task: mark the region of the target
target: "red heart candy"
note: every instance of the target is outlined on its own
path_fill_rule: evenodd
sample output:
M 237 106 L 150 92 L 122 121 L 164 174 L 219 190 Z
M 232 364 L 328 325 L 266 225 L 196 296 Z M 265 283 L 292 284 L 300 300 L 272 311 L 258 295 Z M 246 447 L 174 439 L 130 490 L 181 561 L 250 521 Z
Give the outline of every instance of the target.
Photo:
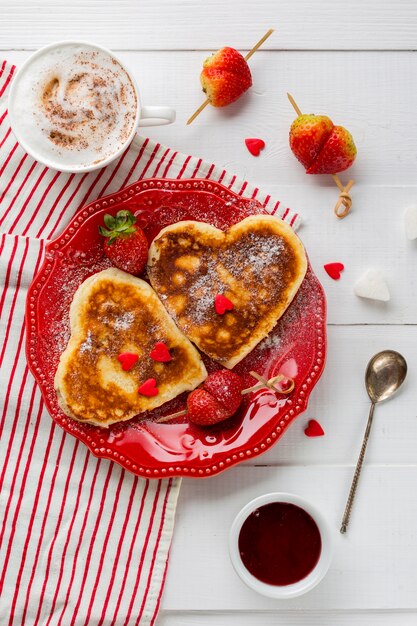
M 339 280 L 341 275 L 341 271 L 345 270 L 344 269 L 344 265 L 342 263 L 336 262 L 334 263 L 329 263 L 324 265 L 324 268 L 327 273 L 331 278 L 335 280 Z
M 150 357 L 154 360 L 160 362 L 167 362 L 171 361 L 172 357 L 166 345 L 162 342 L 156 343 L 154 349 L 150 353 Z
M 265 147 L 265 143 L 262 139 L 254 138 L 247 138 L 246 140 L 245 138 L 245 143 L 250 153 L 254 156 L 259 156 L 261 150 Z
M 145 396 L 152 397 L 158 395 L 159 391 L 156 386 L 156 379 L 152 378 L 145 380 L 145 382 L 138 388 L 138 393 Z
M 233 304 L 228 298 L 221 294 L 217 294 L 215 298 L 215 308 L 217 314 L 222 315 L 227 311 L 229 311 L 233 310 L 234 306 Z
M 137 354 L 133 353 L 126 352 L 118 355 L 118 359 L 122 366 L 122 369 L 126 371 L 130 370 L 137 361 L 139 357 L 138 356 Z
M 323 429 L 319 423 L 316 420 L 313 419 L 309 420 L 307 428 L 304 431 L 305 435 L 309 437 L 317 437 L 322 436 L 325 434 Z

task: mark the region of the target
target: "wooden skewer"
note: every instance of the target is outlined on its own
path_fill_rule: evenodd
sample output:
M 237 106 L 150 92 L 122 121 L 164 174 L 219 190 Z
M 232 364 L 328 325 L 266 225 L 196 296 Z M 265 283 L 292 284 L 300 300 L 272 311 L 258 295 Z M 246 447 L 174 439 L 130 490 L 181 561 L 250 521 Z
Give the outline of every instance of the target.
M 247 62 L 251 57 L 263 44 L 266 40 L 274 31 L 274 29 L 269 29 L 265 34 L 255 45 L 247 54 L 244 58 Z M 190 125 L 194 120 L 204 109 L 209 103 L 209 98 L 207 98 L 198 108 L 187 121 L 186 125 Z
M 350 179 L 345 187 L 337 175 L 338 174 L 333 174 L 332 177 L 337 186 L 341 192 L 339 196 L 338 201 L 334 208 L 334 212 L 336 216 L 340 219 L 344 218 L 350 211 L 352 204 L 352 200 L 349 194 L 349 192 L 354 183 L 354 180 Z M 287 96 L 298 116 L 302 115 L 301 111 L 291 94 L 287 93 Z M 344 207 L 342 211 L 340 211 L 340 207 Z
M 205 108 L 209 103 L 209 99 L 207 98 L 198 108 L 188 120 L 186 124 L 186 125 L 190 125 L 194 120 Z
M 287 92 L 287 96 L 289 100 L 296 112 L 299 117 L 300 115 L 301 117 L 302 113 L 300 109 L 296 103 L 292 95 Z
M 244 57 L 247 62 L 253 55 L 263 44 L 272 34 L 274 31 L 274 29 L 269 29 L 264 35 L 246 55 L 245 57 Z
M 162 417 L 155 421 L 158 423 L 163 423 L 168 422 L 174 419 L 183 415 L 187 414 L 188 411 L 186 410 L 181 410 L 183 411 L 176 412 L 176 413 L 165 416 Z
M 268 380 L 256 372 L 254 371 L 250 371 L 250 375 L 260 382 L 259 383 L 242 391 L 242 395 L 261 389 L 265 387 L 273 391 L 286 395 L 292 392 L 295 386 L 294 380 L 286 377 L 284 375 L 280 374 Z M 156 423 L 166 423 L 176 418 L 187 414 L 188 412 L 186 409 L 160 418 L 156 420 Z M 290 380 L 290 386 L 284 390 L 278 387 L 275 387 L 276 384 L 284 380 Z

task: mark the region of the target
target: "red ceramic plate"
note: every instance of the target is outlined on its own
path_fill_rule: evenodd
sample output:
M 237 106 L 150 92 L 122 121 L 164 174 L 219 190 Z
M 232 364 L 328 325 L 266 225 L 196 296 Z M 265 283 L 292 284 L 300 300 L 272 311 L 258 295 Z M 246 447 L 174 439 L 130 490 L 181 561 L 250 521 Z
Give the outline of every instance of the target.
M 111 459 L 135 474 L 147 477 L 182 476 L 203 477 L 214 475 L 244 460 L 262 454 L 279 439 L 293 420 L 306 409 L 308 398 L 324 367 L 326 348 L 326 306 L 324 292 L 310 266 L 298 294 L 269 337 L 262 341 L 234 370 L 245 378 L 248 387 L 255 383 L 248 371 L 254 370 L 269 378 L 281 372 L 295 379 L 295 390 L 288 396 L 280 396 L 266 390 L 246 395 L 241 408 L 234 417 L 214 427 L 204 428 L 189 424 L 184 416 L 171 423 L 155 423 L 157 418 L 185 408 L 186 393 L 148 414 L 104 429 L 80 423 L 65 416 L 58 405 L 53 382 L 59 358 L 69 339 L 69 307 L 76 289 L 88 276 L 109 266 L 109 262 L 103 254 L 98 228 L 106 212 L 114 213 L 123 206 L 136 214 L 138 223 L 151 241 L 161 228 L 184 219 L 205 221 L 223 230 L 254 213 L 266 213 L 258 201 L 239 197 L 221 185 L 205 180 L 147 180 L 133 184 L 122 191 L 94 202 L 79 211 L 58 239 L 48 244 L 44 263 L 29 290 L 27 302 L 27 355 L 29 365 L 41 389 L 46 406 L 52 417 L 64 430 L 81 440 L 97 456 Z M 208 370 L 212 371 L 219 366 L 204 356 Z

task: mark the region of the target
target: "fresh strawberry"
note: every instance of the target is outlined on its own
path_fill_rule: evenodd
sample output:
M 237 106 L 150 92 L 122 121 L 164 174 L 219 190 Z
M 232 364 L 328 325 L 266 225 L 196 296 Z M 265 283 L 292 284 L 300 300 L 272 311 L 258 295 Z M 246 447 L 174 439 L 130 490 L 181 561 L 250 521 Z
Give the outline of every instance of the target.
M 205 381 L 203 385 L 203 389 L 210 393 L 228 412 L 229 416 L 234 414 L 240 406 L 242 399 L 241 391 L 242 392 L 244 388 L 243 379 L 235 373 L 228 370 L 220 370 L 210 374 Z
M 244 387 L 242 378 L 236 374 L 228 370 L 219 370 L 209 375 L 205 381 L 202 388 L 199 388 L 190 393 L 187 399 L 188 416 L 190 421 L 201 426 L 207 426 L 215 424 L 225 420 L 233 415 L 239 407 L 242 400 L 241 393 Z
M 248 64 L 242 55 L 236 50 L 230 47 L 224 47 L 206 59 L 200 77 L 202 87 L 212 105 L 216 107 L 223 107 L 235 101 L 247 90 L 251 87 L 252 83 L 251 73 Z
M 327 116 L 301 115 L 291 124 L 289 141 L 291 149 L 296 157 L 304 166 L 308 174 L 333 174 L 343 171 L 352 165 L 356 155 L 356 148 L 351 134 L 344 128 L 340 126 L 334 126 L 332 122 Z
M 99 233 L 106 238 L 104 244 L 104 253 L 116 267 L 127 272 L 138 276 L 144 269 L 146 265 L 148 256 L 148 245 L 146 237 L 141 228 L 135 226 L 136 218 L 129 210 L 119 210 L 114 218 L 111 214 L 104 214 L 104 219 L 105 227 L 99 226 Z
M 334 174 L 348 169 L 352 164 L 356 156 L 356 148 L 352 136 L 344 127 L 338 126 L 334 126 L 331 133 L 313 164 L 307 169 L 307 173 L 312 174 Z
M 333 123 L 327 116 L 308 114 L 297 117 L 291 126 L 290 131 L 290 146 L 292 151 L 298 160 L 303 164 L 306 169 L 314 162 L 327 139 L 330 135 L 333 128 Z
M 202 388 L 198 388 L 191 392 L 187 399 L 188 418 L 192 422 L 198 425 L 205 426 L 209 426 L 225 420 L 230 416 L 230 412 L 212 396 L 209 392 Z

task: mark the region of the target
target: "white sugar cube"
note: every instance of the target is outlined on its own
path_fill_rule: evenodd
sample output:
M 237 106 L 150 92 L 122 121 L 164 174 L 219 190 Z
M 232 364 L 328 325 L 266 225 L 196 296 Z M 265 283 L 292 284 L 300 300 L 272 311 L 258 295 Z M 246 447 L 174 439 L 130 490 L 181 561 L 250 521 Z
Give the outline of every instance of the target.
M 359 297 L 383 301 L 390 301 L 390 296 L 388 286 L 383 275 L 379 270 L 373 269 L 368 269 L 356 282 L 354 286 L 354 293 Z

